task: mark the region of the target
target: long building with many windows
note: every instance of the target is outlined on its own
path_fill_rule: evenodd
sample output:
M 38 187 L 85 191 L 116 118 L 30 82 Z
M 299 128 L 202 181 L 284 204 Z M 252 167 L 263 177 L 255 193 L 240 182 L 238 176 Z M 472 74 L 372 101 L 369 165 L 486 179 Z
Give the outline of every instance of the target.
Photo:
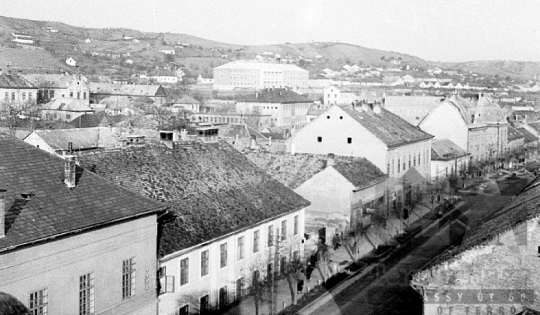
M 251 88 L 255 89 L 272 88 L 282 88 L 286 87 L 295 88 L 303 88 L 307 86 L 309 72 L 295 65 L 289 64 L 264 63 L 251 61 L 239 60 L 222 65 L 218 67 L 214 68 L 214 81 L 213 88 L 220 90 L 231 90 L 235 88 Z

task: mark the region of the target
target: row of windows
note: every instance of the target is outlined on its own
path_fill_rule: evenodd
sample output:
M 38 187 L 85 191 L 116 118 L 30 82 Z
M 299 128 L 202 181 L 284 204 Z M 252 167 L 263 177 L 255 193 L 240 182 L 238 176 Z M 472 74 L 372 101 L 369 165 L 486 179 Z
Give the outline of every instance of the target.
M 429 151 L 425 150 L 416 154 L 408 154 L 408 160 L 406 155 L 401 158 L 397 158 L 397 165 L 395 164 L 395 159 L 392 159 L 391 162 L 387 163 L 387 174 L 392 175 L 399 174 L 399 173 L 408 169 L 412 167 L 421 166 L 423 160 L 425 165 L 429 158 Z M 396 166 L 397 166 L 397 173 L 396 170 Z
M 185 258 L 180 261 L 180 284 L 181 286 L 189 283 L 189 258 Z M 209 265 L 210 255 L 209 250 L 201 251 L 201 257 L 200 261 L 201 265 L 200 274 L 203 277 L 209 274 Z M 226 267 L 228 262 L 228 243 L 224 243 L 220 245 L 220 268 Z M 245 236 L 239 236 L 237 239 L 237 260 L 242 260 L 245 256 Z M 260 246 L 260 230 L 255 230 L 253 233 L 253 243 L 252 252 L 255 253 L 259 252 Z M 273 246 L 274 242 L 274 229 L 273 225 L 269 225 L 267 229 L 267 247 Z M 281 222 L 281 233 L 280 237 L 282 241 L 286 240 L 288 227 L 286 219 Z M 293 234 L 296 236 L 299 232 L 299 219 L 298 215 L 294 217 Z
M 10 92 L 5 92 L 5 101 L 10 101 Z M 11 101 L 15 101 L 16 99 L 16 92 L 11 92 Z M 21 94 L 21 98 L 22 100 L 26 100 L 26 92 L 22 92 Z M 28 92 L 28 100 L 32 100 L 33 94 L 32 92 Z
M 88 315 L 95 314 L 95 276 L 93 271 L 79 276 L 79 288 L 78 292 L 79 302 L 79 315 Z M 122 299 L 125 300 L 135 295 L 135 258 L 131 258 L 123 261 L 122 274 Z M 48 315 L 48 289 L 46 288 L 30 293 L 29 298 L 29 304 L 30 313 L 34 315 Z

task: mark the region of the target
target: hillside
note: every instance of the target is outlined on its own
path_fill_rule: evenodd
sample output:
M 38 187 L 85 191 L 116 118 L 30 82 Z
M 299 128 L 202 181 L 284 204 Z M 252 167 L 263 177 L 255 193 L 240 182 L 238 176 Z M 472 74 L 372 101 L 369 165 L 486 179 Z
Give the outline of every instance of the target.
M 337 70 L 346 64 L 395 67 L 391 60 L 398 61 L 403 66 L 407 65 L 417 69 L 427 69 L 434 66 L 438 66 L 444 69 L 471 71 L 487 75 L 512 76 L 533 76 L 540 72 L 540 63 L 508 61 L 476 61 L 461 63 L 435 63 L 413 56 L 396 52 L 382 51 L 345 43 L 319 42 L 247 46 L 228 44 L 184 34 L 141 32 L 136 30 L 121 28 L 89 28 L 73 26 L 64 23 L 21 19 L 0 16 L 0 66 L 10 62 L 15 67 L 34 69 L 41 66 L 44 70 L 61 68 L 75 71 L 64 63 L 66 57 L 73 57 L 83 72 L 90 74 L 120 75 L 125 76 L 150 70 L 158 66 L 165 66 L 172 69 L 183 68 L 188 76 L 195 77 L 199 74 L 210 76 L 213 68 L 233 60 L 254 58 L 265 53 L 279 54 L 315 74 L 326 68 Z M 32 46 L 16 44 L 11 41 L 13 32 L 34 36 L 37 42 Z M 175 50 L 175 55 L 166 55 L 159 50 Z M 46 27 L 58 30 L 58 32 L 46 32 Z

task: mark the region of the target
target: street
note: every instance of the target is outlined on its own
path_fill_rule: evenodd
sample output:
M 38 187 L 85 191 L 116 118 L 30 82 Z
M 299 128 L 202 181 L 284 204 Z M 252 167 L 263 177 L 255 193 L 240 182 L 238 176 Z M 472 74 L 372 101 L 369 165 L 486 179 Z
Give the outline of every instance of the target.
M 452 246 L 449 236 L 449 224 L 445 225 L 440 230 L 437 224 L 424 231 L 420 237 L 415 238 L 403 247 L 399 248 L 396 253 L 371 272 L 338 294 L 333 299 L 310 314 L 330 315 L 349 314 L 360 314 L 364 315 L 373 314 L 422 314 L 422 301 L 420 295 L 409 286 L 409 276 L 419 270 L 438 255 Z M 468 217 L 470 229 L 474 229 L 509 200 L 512 196 L 520 191 L 531 179 L 514 178 L 497 182 L 493 180 L 487 183 L 485 190 L 491 193 L 479 193 L 461 197 L 470 205 L 470 209 L 464 213 Z M 426 222 L 425 227 L 430 223 Z

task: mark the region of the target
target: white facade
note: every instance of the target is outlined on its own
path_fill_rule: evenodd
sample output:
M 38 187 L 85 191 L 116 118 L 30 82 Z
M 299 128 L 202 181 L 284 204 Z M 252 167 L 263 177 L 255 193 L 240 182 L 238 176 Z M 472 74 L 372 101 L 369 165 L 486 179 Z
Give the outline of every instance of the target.
M 464 120 L 460 111 L 457 107 L 450 102 L 443 102 L 422 121 L 419 126 L 421 129 L 433 135 L 437 138 L 443 139 L 445 138 L 450 140 L 456 144 L 462 149 L 466 151 L 468 150 L 468 125 Z
M 276 250 L 276 238 L 282 235 L 282 225 L 285 221 L 286 231 L 284 241 L 279 238 L 280 262 L 283 255 L 289 262 L 291 253 L 300 259 L 304 259 L 304 245 L 302 241 L 304 233 L 304 208 L 266 221 L 254 226 L 205 243 L 164 257 L 160 259 L 160 268 L 165 268 L 165 277 L 161 280 L 167 292 L 159 296 L 159 315 L 176 315 L 182 307 L 188 306 L 189 310 L 199 310 L 202 298 L 207 296 L 209 305 L 214 307 L 220 304 L 220 292 L 226 292 L 227 304 L 231 303 L 240 295 L 247 293 L 252 279 L 253 272 L 258 269 L 261 279 L 266 278 L 268 264 L 274 262 L 273 256 Z M 240 292 L 236 292 L 238 283 L 242 283 Z M 269 246 L 268 239 L 273 238 L 273 246 Z M 181 271 L 187 265 L 187 270 Z M 224 256 L 221 255 L 225 247 Z M 272 235 L 268 236 L 271 229 Z
M 214 81 L 213 85 L 214 89 L 229 90 L 238 87 L 259 89 L 266 88 L 282 88 L 286 87 L 297 88 L 303 88 L 307 86 L 309 72 L 297 66 L 289 64 L 263 63 L 258 62 L 236 61 L 214 68 Z
M 328 105 L 345 104 L 350 104 L 358 99 L 358 97 L 355 93 L 346 91 L 342 91 L 337 87 L 332 86 L 324 88 L 323 93 L 323 100 L 324 104 Z
M 176 76 L 163 76 L 159 75 L 161 76 L 152 76 L 151 79 L 157 80 L 155 81 L 159 83 L 163 83 L 176 84 L 178 81 L 178 77 Z
M 434 160 L 431 161 L 431 180 L 436 181 L 437 179 L 446 178 L 455 173 L 459 175 L 459 171 L 467 169 L 469 164 L 470 158 L 469 160 L 469 155 L 455 159 L 451 159 L 446 161 Z
M 271 126 L 288 128 L 298 130 L 308 124 L 307 118 L 307 114 L 312 103 L 286 103 L 284 104 L 278 103 L 241 102 L 236 103 L 236 114 L 252 114 L 256 113 L 262 116 L 271 116 L 270 123 L 271 121 Z

